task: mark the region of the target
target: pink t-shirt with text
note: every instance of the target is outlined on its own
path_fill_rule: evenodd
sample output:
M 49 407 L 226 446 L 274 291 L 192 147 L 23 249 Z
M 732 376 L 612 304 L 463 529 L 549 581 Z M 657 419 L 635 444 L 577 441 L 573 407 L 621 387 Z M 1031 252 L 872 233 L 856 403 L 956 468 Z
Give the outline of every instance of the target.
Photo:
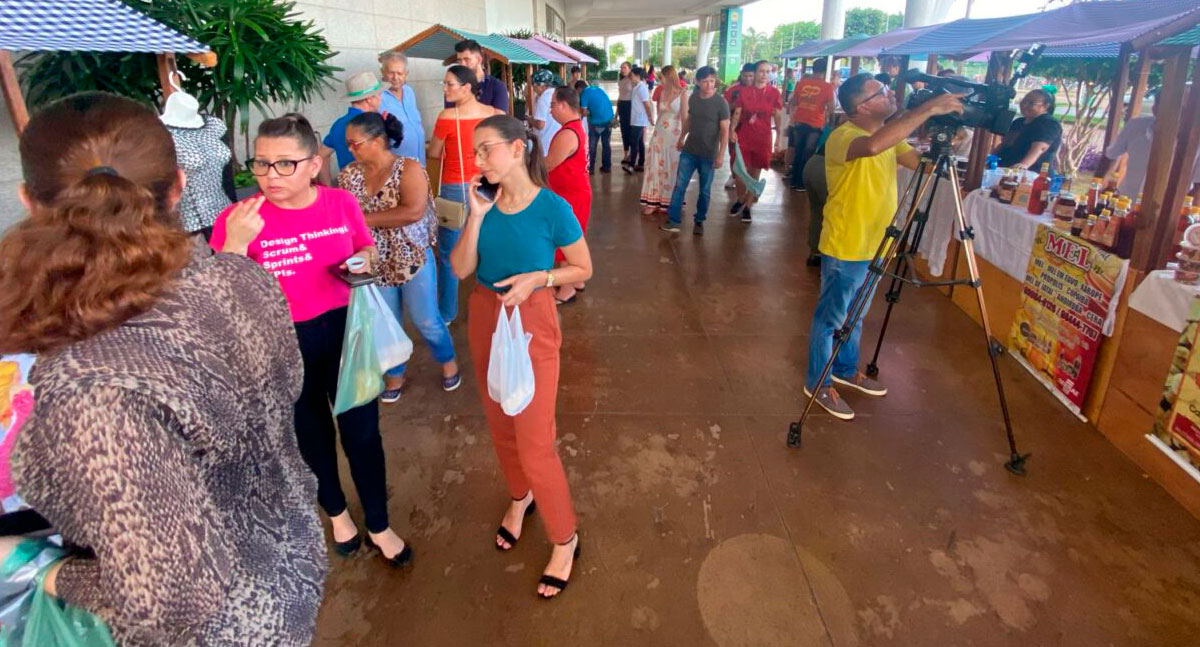
M 339 266 L 357 251 L 375 245 L 357 201 L 348 191 L 318 186 L 318 199 L 311 205 L 302 209 L 284 209 L 265 201 L 259 212 L 265 222 L 264 228 L 248 248 L 248 255 L 276 277 L 288 302 L 293 320 L 297 322 L 309 320 L 331 310 L 347 306 L 351 288 L 339 278 Z M 216 219 L 210 245 L 219 252 L 224 245 L 226 236 L 226 219 L 235 206 L 231 205 Z

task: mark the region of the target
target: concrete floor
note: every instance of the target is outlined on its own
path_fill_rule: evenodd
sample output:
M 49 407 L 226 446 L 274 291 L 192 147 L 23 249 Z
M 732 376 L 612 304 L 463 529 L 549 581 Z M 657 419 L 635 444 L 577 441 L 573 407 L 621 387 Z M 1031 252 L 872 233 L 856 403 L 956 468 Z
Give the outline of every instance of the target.
M 1022 449 L 1033 453 L 1028 477 L 1018 478 L 1003 470 L 1006 450 L 992 379 L 977 327 L 946 298 L 931 291 L 907 291 L 879 363 L 892 394 L 879 400 L 850 396 L 859 419 L 844 424 L 822 414 L 810 419 L 802 450 L 785 447 L 787 424 L 798 414 L 809 326 L 818 291 L 818 272 L 805 267 L 807 201 L 783 188 L 775 173 L 749 227 L 728 217 L 719 174 L 706 236 L 666 235 L 636 205 L 640 182 L 617 171 L 595 178 L 596 202 L 588 236 L 597 272 L 585 295 L 562 311 L 564 334 L 559 410 L 560 446 L 580 515 L 583 550 L 568 591 L 552 603 L 534 598 L 535 585 L 549 552 L 539 520 L 529 522 L 522 543 L 508 555 L 492 549 L 493 533 L 507 502 L 472 379 L 454 394 L 441 393 L 428 349 L 419 341 L 403 402 L 383 408 L 394 526 L 418 552 L 411 572 L 393 572 L 367 551 L 347 560 L 333 555 L 317 645 L 584 645 L 927 646 L 960 645 L 1181 646 L 1200 640 L 1200 525 L 1091 427 L 1077 421 L 1012 360 L 1003 360 L 1003 372 Z M 873 342 L 882 309 L 878 303 L 864 339 Z M 465 327 L 453 327 L 465 360 Z

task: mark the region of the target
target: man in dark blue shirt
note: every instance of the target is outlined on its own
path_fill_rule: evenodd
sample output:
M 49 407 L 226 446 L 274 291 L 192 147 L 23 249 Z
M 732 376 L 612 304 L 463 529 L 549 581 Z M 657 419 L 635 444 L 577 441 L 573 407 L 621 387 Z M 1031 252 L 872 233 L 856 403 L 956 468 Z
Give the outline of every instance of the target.
M 589 133 L 589 173 L 594 174 L 597 144 L 602 144 L 602 157 L 601 173 L 611 173 L 611 124 L 614 114 L 612 101 L 605 91 L 598 86 L 593 85 L 584 89 L 580 96 L 580 102 L 583 113 L 587 120 Z
M 508 113 L 510 100 L 507 86 L 503 81 L 486 73 L 482 48 L 476 40 L 465 40 L 458 42 L 455 46 L 457 63 L 474 71 L 480 81 L 477 93 L 477 99 L 482 103 Z M 449 108 L 454 107 L 453 103 L 447 101 L 444 107 Z
M 324 145 L 335 151 L 339 169 L 344 168 L 355 160 L 346 142 L 346 128 L 351 119 L 364 112 L 378 112 L 381 104 L 381 95 L 385 88 L 373 72 L 364 72 L 350 77 L 346 82 L 346 92 L 344 96 L 350 103 L 347 113 L 333 122 L 323 141 Z

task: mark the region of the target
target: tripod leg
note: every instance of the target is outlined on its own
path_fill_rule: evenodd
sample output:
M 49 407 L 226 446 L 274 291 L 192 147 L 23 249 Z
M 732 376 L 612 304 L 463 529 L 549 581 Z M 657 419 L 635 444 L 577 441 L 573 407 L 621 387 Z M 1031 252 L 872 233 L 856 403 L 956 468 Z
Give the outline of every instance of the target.
M 973 243 L 974 234 L 966 221 L 956 174 L 951 173 L 951 184 L 953 191 L 958 229 L 968 268 L 971 284 L 975 291 L 989 357 L 997 390 L 1010 452 L 1010 459 L 1004 466 L 1015 475 L 1026 475 L 1025 465 L 1030 455 L 1021 455 L 1017 448 L 997 357 L 1003 352 L 1003 346 L 993 338 L 981 284 Z
M 834 334 L 834 344 L 830 355 L 815 386 L 811 391 L 800 418 L 790 425 L 786 444 L 793 448 L 801 446 L 802 428 L 814 405 L 822 384 L 830 377 L 834 361 L 854 329 L 870 301 L 871 296 L 882 275 L 882 270 L 891 264 L 896 255 L 898 247 L 894 242 L 902 232 L 907 232 L 917 211 L 916 207 L 928 186 L 928 180 L 921 181 L 919 192 L 904 220 L 901 229 L 891 225 L 877 249 L 871 265 L 873 271 L 868 272 L 866 279 L 856 292 L 842 325 Z M 926 168 L 926 163 L 923 159 L 920 170 Z
M 913 203 L 914 215 L 909 221 L 909 226 L 900 239 L 900 245 L 888 292 L 884 295 L 887 305 L 872 357 L 865 369 L 866 376 L 877 378 L 879 374 L 878 361 L 894 307 L 899 302 L 905 281 L 910 270 L 909 255 L 917 251 L 937 192 L 937 177 L 946 158 L 940 158 L 931 167 L 925 159 L 918 168 L 918 173 L 922 173 L 927 168 L 931 168 L 931 174 L 928 180 L 929 194 L 923 211 L 915 210 L 922 196 L 915 196 Z M 913 178 L 923 178 L 922 174 Z

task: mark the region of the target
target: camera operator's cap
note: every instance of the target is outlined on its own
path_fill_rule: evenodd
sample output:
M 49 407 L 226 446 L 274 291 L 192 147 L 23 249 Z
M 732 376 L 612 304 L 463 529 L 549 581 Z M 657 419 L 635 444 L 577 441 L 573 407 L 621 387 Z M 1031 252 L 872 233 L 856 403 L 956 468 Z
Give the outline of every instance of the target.
M 544 85 L 548 86 L 554 84 L 555 80 L 555 76 L 551 71 L 543 69 L 538 69 L 534 74 L 532 78 L 532 83 L 535 85 Z
M 382 93 L 385 90 L 382 84 L 373 72 L 364 72 L 354 75 L 348 78 L 345 83 L 346 91 L 344 97 L 347 101 L 354 102 L 359 101 Z

